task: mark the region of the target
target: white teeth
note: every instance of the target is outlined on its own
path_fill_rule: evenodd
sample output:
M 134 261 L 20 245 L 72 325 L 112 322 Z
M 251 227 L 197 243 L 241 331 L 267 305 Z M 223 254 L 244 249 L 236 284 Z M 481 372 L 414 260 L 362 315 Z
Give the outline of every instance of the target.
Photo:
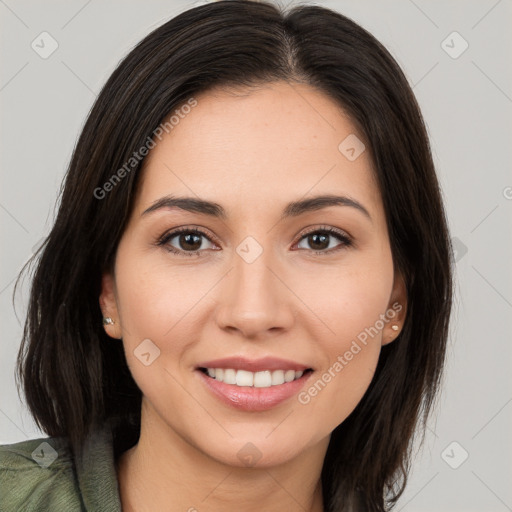
M 256 372 L 254 375 L 254 387 L 270 387 L 272 383 L 272 379 L 271 372 L 269 371 L 259 371 L 261 372 Z
M 242 387 L 254 387 L 265 388 L 286 383 L 301 378 L 305 371 L 285 370 L 265 371 L 253 372 L 242 370 L 215 368 L 207 368 L 207 374 L 211 377 L 219 381 L 229 384 L 236 385 Z
M 287 370 L 284 375 L 285 382 L 290 382 L 294 380 L 295 378 L 295 371 L 293 370 Z
M 224 383 L 231 384 L 236 384 L 236 371 L 233 369 L 225 369 L 224 372 L 223 379 L 222 379 Z
M 274 385 L 279 385 L 284 383 L 285 382 L 284 377 L 284 371 L 282 370 L 277 370 L 273 372 L 272 373 L 272 377 L 271 384 Z
M 251 372 L 243 370 L 238 370 L 236 373 L 236 385 L 245 387 L 246 386 L 253 386 L 254 376 L 255 375 Z

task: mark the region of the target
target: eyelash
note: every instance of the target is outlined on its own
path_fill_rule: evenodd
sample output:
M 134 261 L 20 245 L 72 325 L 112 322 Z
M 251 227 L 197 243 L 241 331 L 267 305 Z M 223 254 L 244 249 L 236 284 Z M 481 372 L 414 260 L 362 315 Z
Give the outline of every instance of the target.
M 318 250 L 309 250 L 316 255 L 325 256 L 325 255 L 334 253 L 346 248 L 353 246 L 353 240 L 345 233 L 332 227 L 322 226 L 302 234 L 297 243 L 299 243 L 305 238 L 310 235 L 319 233 L 331 235 L 339 240 L 341 244 L 335 248 L 320 251 Z M 205 237 L 211 242 L 213 242 L 205 232 L 196 228 L 183 227 L 163 234 L 156 243 L 157 246 L 165 246 L 165 249 L 172 253 L 181 256 L 197 256 L 201 257 L 202 250 L 190 251 L 183 251 L 169 245 L 168 244 L 169 241 L 178 235 L 183 233 L 200 235 Z

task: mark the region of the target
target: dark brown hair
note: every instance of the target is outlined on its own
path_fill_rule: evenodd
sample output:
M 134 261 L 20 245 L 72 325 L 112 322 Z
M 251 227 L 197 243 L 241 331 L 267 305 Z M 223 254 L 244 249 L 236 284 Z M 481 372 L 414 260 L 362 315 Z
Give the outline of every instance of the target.
M 372 35 L 350 19 L 334 11 L 318 6 L 299 5 L 288 11 L 266 2 L 224 0 L 187 10 L 150 33 L 121 61 L 102 89 L 90 113 L 75 148 L 59 199 L 59 210 L 51 232 L 31 262 L 36 262 L 17 370 L 30 409 L 39 427 L 51 436 L 66 436 L 77 450 L 93 427 L 109 422 L 113 425 L 116 454 L 133 446 L 139 433 L 141 394 L 128 369 L 121 343 L 113 343 L 103 330 L 99 299 L 102 272 L 113 267 L 117 247 L 133 206 L 141 162 L 136 165 L 100 200 L 96 192 L 141 148 L 170 113 L 193 96 L 217 86 L 254 87 L 276 81 L 308 83 L 339 103 L 366 137 L 383 201 L 395 267 L 405 278 L 408 298 L 407 317 L 398 339 L 382 348 L 376 372 L 367 392 L 350 416 L 333 431 L 321 475 L 326 511 L 389 511 L 405 487 L 414 432 L 423 432 L 439 388 L 445 355 L 452 296 L 452 266 L 449 234 L 427 134 L 420 110 L 405 76 L 392 56 Z

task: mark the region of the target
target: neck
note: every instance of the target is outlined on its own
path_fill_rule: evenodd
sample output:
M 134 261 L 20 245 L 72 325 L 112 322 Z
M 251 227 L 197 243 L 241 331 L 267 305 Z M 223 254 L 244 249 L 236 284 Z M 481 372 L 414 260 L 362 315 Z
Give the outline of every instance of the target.
M 265 468 L 229 466 L 211 457 L 188 442 L 159 418 L 148 417 L 147 408 L 143 407 L 140 438 L 136 445 L 121 455 L 117 463 L 117 471 L 123 512 L 158 510 L 197 512 L 218 512 L 229 510 L 280 512 L 284 510 L 292 512 L 323 512 L 321 472 L 329 438 L 322 439 L 319 443 L 303 451 L 299 456 L 275 466 Z

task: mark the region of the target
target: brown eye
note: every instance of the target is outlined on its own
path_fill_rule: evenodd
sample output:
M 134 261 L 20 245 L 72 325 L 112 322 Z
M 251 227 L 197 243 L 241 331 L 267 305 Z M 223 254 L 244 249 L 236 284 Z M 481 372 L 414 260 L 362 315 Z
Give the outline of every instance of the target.
M 326 253 L 330 253 L 352 245 L 351 239 L 343 232 L 330 228 L 326 228 L 322 229 L 317 229 L 304 234 L 297 247 L 304 249 L 313 251 L 318 254 Z M 300 244 L 305 240 L 306 247 L 300 247 Z M 338 242 L 336 245 L 336 239 Z
M 168 250 L 173 253 L 181 255 L 194 256 L 199 254 L 209 247 L 204 247 L 204 241 L 205 239 L 211 243 L 211 241 L 205 233 L 197 229 L 181 228 L 165 234 L 158 243 L 159 246 L 163 246 Z
M 178 245 L 180 245 L 182 249 L 187 250 L 192 250 L 194 251 L 200 249 L 202 244 L 201 235 L 197 235 L 196 233 L 189 233 L 187 234 L 179 234 L 172 238 L 178 238 Z

